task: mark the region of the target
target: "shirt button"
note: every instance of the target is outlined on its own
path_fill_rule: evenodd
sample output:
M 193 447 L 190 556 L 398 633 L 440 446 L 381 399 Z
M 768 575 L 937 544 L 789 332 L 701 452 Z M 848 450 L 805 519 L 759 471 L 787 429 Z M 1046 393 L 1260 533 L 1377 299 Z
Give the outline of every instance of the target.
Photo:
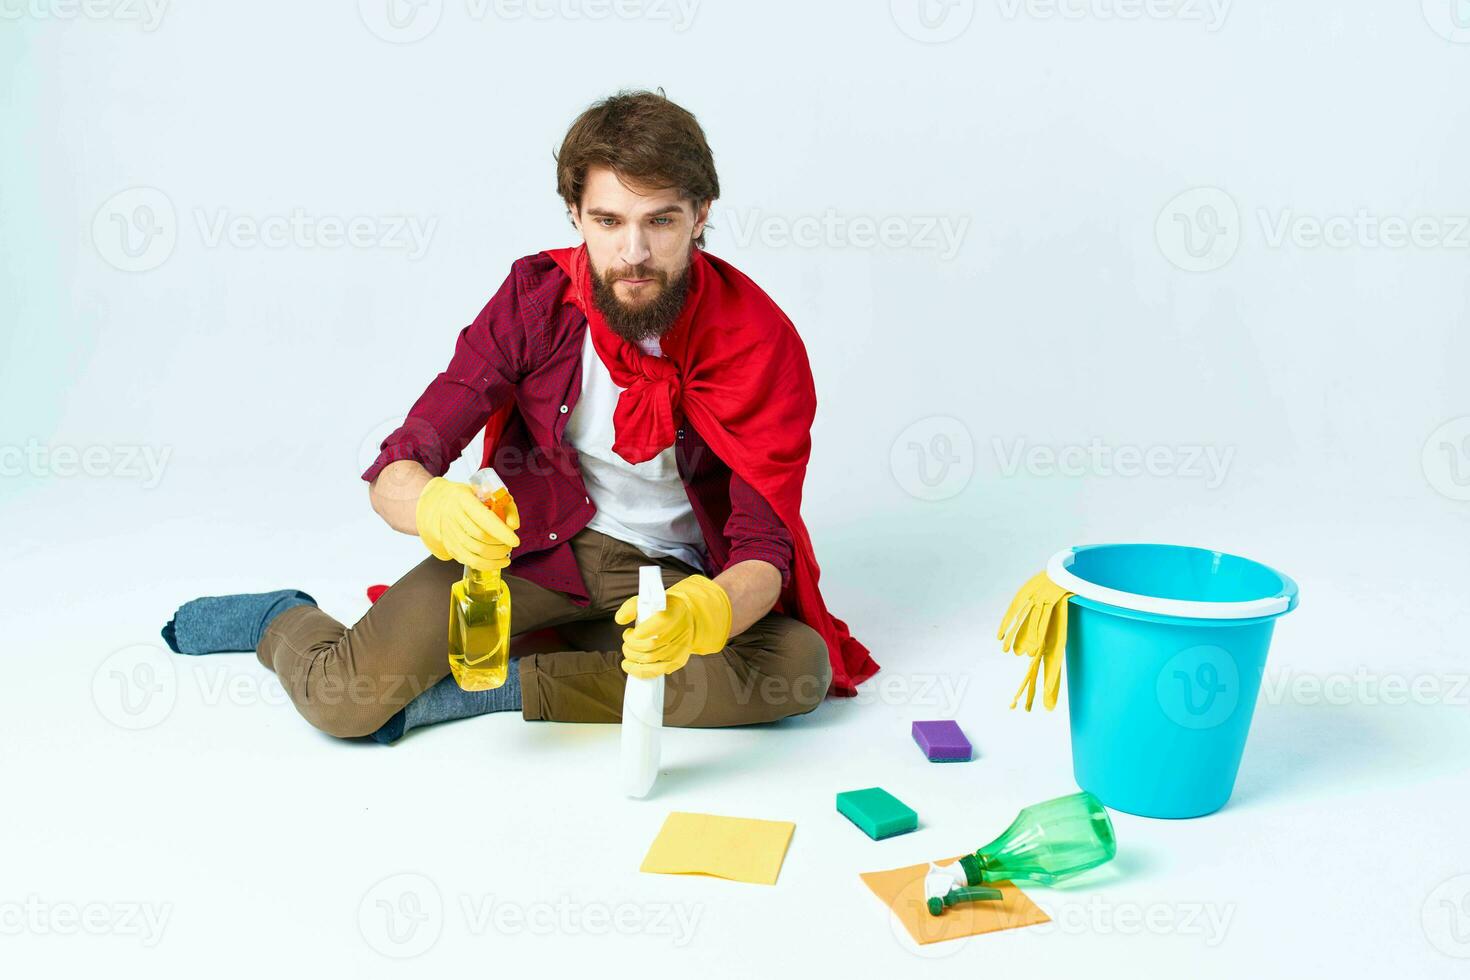
M 558 534 L 552 531 L 549 535 L 549 539 L 553 541 L 558 540 Z
M 559 410 L 561 414 L 566 414 L 569 410 L 567 405 L 564 404 L 560 406 Z
M 590 503 L 590 496 L 584 496 L 584 502 L 586 503 Z

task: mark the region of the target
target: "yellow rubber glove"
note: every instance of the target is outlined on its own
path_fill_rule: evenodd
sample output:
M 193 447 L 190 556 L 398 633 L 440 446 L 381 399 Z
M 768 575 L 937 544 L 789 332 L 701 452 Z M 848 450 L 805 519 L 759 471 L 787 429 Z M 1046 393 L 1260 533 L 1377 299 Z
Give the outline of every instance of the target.
M 1054 709 L 1058 698 L 1061 672 L 1067 639 L 1068 599 L 1072 594 L 1053 583 L 1043 571 L 1029 580 L 1014 597 L 1004 616 L 996 637 L 1002 641 L 1002 649 L 1033 658 L 1029 668 L 1011 703 L 1011 708 L 1015 707 L 1022 694 L 1026 694 L 1025 709 L 1030 712 L 1034 701 L 1039 673 L 1043 681 L 1043 705 L 1048 710 Z
M 703 575 L 692 575 L 666 589 L 666 609 L 623 631 L 623 669 L 628 675 L 645 679 L 672 672 L 683 667 L 691 655 L 706 655 L 719 652 L 728 643 L 732 621 L 732 609 L 729 597 L 723 588 Z M 634 624 L 637 616 L 637 596 L 626 599 L 615 615 L 615 621 L 622 625 Z
M 505 520 L 480 499 L 469 484 L 434 476 L 425 486 L 416 504 L 416 524 L 419 535 L 431 553 L 442 560 L 453 560 L 479 571 L 501 570 L 508 565 L 510 551 L 520 543 L 515 531 L 520 522 L 513 500 L 507 499 Z

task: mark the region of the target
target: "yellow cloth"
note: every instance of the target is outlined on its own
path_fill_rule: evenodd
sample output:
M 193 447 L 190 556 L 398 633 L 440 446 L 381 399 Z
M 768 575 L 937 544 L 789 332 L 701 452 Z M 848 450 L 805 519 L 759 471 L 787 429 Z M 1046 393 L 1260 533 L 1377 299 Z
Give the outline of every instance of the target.
M 904 926 L 915 942 L 921 945 L 979 934 L 1047 922 L 1051 919 L 1016 886 L 1008 881 L 986 881 L 985 886 L 998 888 L 1002 894 L 1001 900 L 966 902 L 947 907 L 939 917 L 928 913 L 923 883 L 929 864 L 919 864 L 885 871 L 864 873 L 859 877 Z M 939 865 L 952 864 L 957 858 L 936 860 Z
M 505 519 L 498 516 L 494 510 L 479 498 L 469 484 L 434 476 L 423 489 L 416 504 L 416 525 L 419 535 L 431 553 L 442 560 L 453 560 L 479 571 L 499 570 L 508 566 L 510 550 L 521 543 L 514 531 L 519 526 L 518 512 L 509 494 L 504 497 Z
M 1057 701 L 1067 638 L 1068 600 L 1072 594 L 1053 583 L 1044 571 L 1032 577 L 1014 597 L 1003 618 L 997 636 L 1002 642 L 1002 649 L 1032 658 L 1026 675 L 1011 704 L 1014 709 L 1022 694 L 1026 694 L 1025 709 L 1030 712 L 1034 701 L 1039 673 L 1043 675 L 1043 705 L 1048 710 L 1054 709 Z
M 776 882 L 795 826 L 792 822 L 730 817 L 698 813 L 674 812 L 669 815 L 643 860 L 640 870 L 649 873 L 707 875 L 731 880 L 770 885 Z
M 666 589 L 666 609 L 624 631 L 622 669 L 632 677 L 647 678 L 670 673 L 683 667 L 691 655 L 705 655 L 719 652 L 728 643 L 732 621 L 732 609 L 729 597 L 722 587 L 703 575 L 692 575 Z M 615 621 L 623 626 L 634 623 L 637 616 L 637 596 L 626 599 L 615 615 Z

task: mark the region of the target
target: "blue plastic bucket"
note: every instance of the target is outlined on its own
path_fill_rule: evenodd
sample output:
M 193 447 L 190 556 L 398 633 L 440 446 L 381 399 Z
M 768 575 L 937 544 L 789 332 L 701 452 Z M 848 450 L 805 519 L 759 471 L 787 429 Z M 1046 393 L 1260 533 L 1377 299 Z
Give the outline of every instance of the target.
M 1287 576 L 1249 559 L 1198 548 L 1146 543 L 1083 546 L 1059 552 L 1048 565 L 1048 577 L 1071 592 L 1066 660 L 1074 773 L 1077 783 L 1114 809 L 1148 817 L 1181 818 L 1200 816 L 1221 809 L 1231 795 L 1245 745 L 1276 618 L 1298 605 L 1297 585 Z

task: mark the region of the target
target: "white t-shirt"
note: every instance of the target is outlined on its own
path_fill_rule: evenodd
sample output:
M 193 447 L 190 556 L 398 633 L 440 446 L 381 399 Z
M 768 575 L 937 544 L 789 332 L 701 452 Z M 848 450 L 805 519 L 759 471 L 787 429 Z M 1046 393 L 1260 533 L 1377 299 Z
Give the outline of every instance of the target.
M 588 328 L 582 349 L 581 393 L 566 426 L 565 437 L 577 451 L 584 483 L 596 511 L 587 526 L 634 546 L 649 556 L 673 556 L 699 569 L 705 569 L 704 539 L 678 471 L 674 446 L 670 446 L 651 459 L 639 464 L 629 463 L 613 451 L 615 406 L 623 389 L 616 385 L 595 347 Z M 657 338 L 639 342 L 645 353 L 662 357 Z

